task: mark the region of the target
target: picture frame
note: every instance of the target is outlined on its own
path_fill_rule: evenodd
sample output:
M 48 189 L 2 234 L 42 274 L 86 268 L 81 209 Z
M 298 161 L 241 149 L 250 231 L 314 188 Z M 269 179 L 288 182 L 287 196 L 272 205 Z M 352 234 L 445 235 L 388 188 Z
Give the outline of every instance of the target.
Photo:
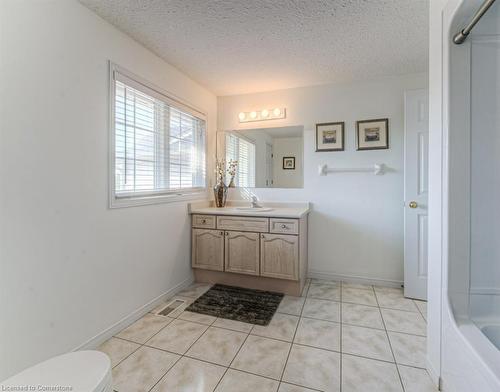
M 320 123 L 316 124 L 316 152 L 325 152 L 340 151 L 344 151 L 345 122 L 331 122 L 329 123 Z
M 388 118 L 379 119 L 361 120 L 356 122 L 356 131 L 357 149 L 358 151 L 367 150 L 372 150 L 389 149 L 389 122 Z
M 295 170 L 295 157 L 283 157 L 283 170 Z

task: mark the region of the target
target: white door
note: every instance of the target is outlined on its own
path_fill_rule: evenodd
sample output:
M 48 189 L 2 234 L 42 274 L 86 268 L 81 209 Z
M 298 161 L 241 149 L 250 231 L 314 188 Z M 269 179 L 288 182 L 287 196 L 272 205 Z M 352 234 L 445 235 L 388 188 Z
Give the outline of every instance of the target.
M 272 187 L 273 185 L 273 148 L 271 144 L 266 143 L 266 187 Z
M 404 181 L 405 212 L 404 217 L 404 294 L 406 297 L 427 300 L 427 272 L 428 254 L 427 250 L 428 234 L 428 96 L 428 89 L 419 89 L 405 92 L 405 136 L 404 159 L 405 168 Z

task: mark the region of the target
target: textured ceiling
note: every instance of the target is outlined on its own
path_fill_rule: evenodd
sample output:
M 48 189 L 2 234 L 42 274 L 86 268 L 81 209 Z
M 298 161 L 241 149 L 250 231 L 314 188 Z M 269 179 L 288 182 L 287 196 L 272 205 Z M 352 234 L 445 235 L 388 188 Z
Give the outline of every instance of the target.
M 344 82 L 393 75 L 426 71 L 428 59 L 428 0 L 79 0 L 85 5 L 170 63 L 218 95 L 228 95 L 335 82 Z

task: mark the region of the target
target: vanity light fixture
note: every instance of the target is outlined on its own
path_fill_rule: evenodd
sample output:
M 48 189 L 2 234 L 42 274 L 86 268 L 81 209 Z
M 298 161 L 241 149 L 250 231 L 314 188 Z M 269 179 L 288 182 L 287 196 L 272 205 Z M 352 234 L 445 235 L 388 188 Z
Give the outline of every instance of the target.
M 245 112 L 241 112 L 238 114 L 239 122 L 242 123 L 248 122 L 269 120 L 280 119 L 284 119 L 286 116 L 286 108 L 274 108 L 272 109 L 265 109 L 253 111 Z

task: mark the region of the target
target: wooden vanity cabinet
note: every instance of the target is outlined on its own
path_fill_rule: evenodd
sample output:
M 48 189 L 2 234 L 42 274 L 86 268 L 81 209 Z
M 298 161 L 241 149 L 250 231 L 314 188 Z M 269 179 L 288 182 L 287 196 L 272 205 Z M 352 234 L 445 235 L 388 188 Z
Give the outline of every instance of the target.
M 259 275 L 260 269 L 259 261 L 260 245 L 259 233 L 244 232 L 234 231 L 236 232 L 225 231 L 225 271 L 244 274 Z
M 264 276 L 282 279 L 298 280 L 299 254 L 299 245 L 298 236 L 292 235 L 261 234 L 261 255 L 260 259 L 261 267 L 261 275 Z
M 218 271 L 224 271 L 224 231 L 208 229 L 204 229 L 192 228 L 192 267 Z
M 299 295 L 304 285 L 307 271 L 307 216 L 295 219 L 291 218 L 280 218 L 229 216 L 211 216 L 192 214 L 192 264 L 197 281 L 226 284 L 259 289 L 278 291 L 293 295 Z

